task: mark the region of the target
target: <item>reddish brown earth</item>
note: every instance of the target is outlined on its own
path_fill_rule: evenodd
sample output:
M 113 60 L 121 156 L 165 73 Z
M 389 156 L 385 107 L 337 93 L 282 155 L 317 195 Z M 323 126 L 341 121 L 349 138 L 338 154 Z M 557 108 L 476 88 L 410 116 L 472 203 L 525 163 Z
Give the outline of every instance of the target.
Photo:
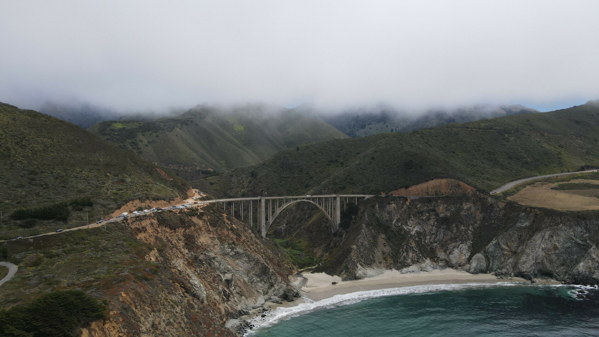
M 129 202 L 113 212 L 110 216 L 110 218 L 114 218 L 124 212 L 130 213 L 135 210 L 139 207 L 146 209 L 158 207 L 167 207 L 175 205 L 179 205 L 192 200 L 191 198 L 201 196 L 193 191 L 196 191 L 190 188 L 187 192 L 187 200 L 179 197 L 171 201 L 161 200 L 154 201 L 146 200 L 148 201 L 134 200 Z
M 397 196 L 452 196 L 461 195 L 475 191 L 474 188 L 464 183 L 454 179 L 435 179 L 430 181 L 409 187 L 400 189 L 390 192 L 390 195 Z

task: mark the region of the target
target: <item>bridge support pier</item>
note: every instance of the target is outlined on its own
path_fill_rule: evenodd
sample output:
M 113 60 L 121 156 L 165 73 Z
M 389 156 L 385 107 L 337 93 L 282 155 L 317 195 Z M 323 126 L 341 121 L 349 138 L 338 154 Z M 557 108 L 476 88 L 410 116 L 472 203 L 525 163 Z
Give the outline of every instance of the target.
M 334 217 L 335 231 L 339 229 L 339 227 L 341 219 L 341 199 L 338 194 L 337 196 L 336 194 L 335 207 L 335 215 Z
M 262 197 L 260 197 L 260 211 L 259 213 L 260 219 L 259 223 L 262 237 L 266 238 L 266 219 L 265 208 L 266 210 L 265 204 L 266 200 Z

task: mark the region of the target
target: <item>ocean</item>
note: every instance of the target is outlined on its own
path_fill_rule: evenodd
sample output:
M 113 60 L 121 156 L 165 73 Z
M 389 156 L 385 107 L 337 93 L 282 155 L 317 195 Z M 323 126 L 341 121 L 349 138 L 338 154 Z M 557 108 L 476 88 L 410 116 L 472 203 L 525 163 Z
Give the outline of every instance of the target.
M 325 337 L 376 336 L 458 336 L 462 337 L 477 336 L 599 336 L 599 288 L 579 286 L 549 286 L 519 285 L 506 283 L 498 285 L 469 284 L 463 285 L 430 285 L 361 292 L 336 296 L 322 301 L 305 303 L 289 308 L 279 308 L 268 313 L 265 318 L 259 317 L 253 322 L 255 326 L 248 336 L 264 337 L 268 336 L 301 337 L 321 336 Z

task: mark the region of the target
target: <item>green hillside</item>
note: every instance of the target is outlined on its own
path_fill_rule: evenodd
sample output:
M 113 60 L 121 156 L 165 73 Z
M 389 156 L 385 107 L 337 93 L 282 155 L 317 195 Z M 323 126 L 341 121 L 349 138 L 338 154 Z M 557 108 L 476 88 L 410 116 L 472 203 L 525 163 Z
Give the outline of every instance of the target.
M 351 109 L 338 112 L 322 112 L 308 106 L 301 106 L 295 110 L 314 117 L 320 119 L 351 137 L 363 137 L 388 132 L 396 132 L 403 133 L 425 128 L 430 128 L 447 124 L 463 123 L 480 120 L 519 114 L 540 112 L 520 105 L 476 105 L 452 109 L 434 109 L 417 115 L 386 106 L 376 106 L 371 108 Z
M 89 131 L 121 147 L 132 151 L 152 162 L 172 170 L 189 181 L 217 172 L 221 173 L 233 168 L 254 165 L 262 162 L 283 149 L 294 148 L 298 145 L 340 138 L 347 138 L 347 136 L 326 123 L 287 109 L 255 105 L 226 109 L 199 106 L 176 118 L 165 118 L 154 121 L 109 121 L 93 126 Z
M 158 170 L 156 166 L 127 151 L 118 148 L 104 141 L 75 125 L 44 114 L 0 103 L 0 180 L 2 184 L 0 191 L 0 210 L 3 214 L 0 229 L 0 238 L 11 238 L 16 234 L 24 236 L 70 225 L 81 225 L 88 215 L 90 220 L 96 220 L 113 211 L 129 200 L 170 199 L 186 194 L 189 184 L 178 177 L 168 181 Z
M 219 177 L 214 177 L 204 181 L 201 187 L 217 195 L 276 195 L 312 193 L 379 193 L 413 185 L 436 178 L 455 178 L 483 190 L 488 190 L 515 179 L 530 176 L 575 170 L 585 166 L 599 166 L 599 102 L 595 101 L 584 105 L 548 113 L 516 115 L 461 124 L 453 124 L 401 134 L 389 133 L 362 138 L 329 141 L 300 147 L 299 151 L 291 150 L 283 151 L 264 163 L 250 168 L 237 169 Z

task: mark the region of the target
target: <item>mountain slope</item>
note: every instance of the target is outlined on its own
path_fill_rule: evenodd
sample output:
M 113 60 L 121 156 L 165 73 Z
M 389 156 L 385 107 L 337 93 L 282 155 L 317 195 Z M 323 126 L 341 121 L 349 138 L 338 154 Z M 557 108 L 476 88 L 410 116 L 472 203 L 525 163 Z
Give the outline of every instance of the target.
M 215 177 L 205 182 L 203 187 L 218 195 L 284 195 L 310 193 L 332 193 L 339 192 L 376 193 L 390 191 L 438 178 L 455 178 L 479 189 L 488 190 L 514 179 L 530 176 L 576 170 L 584 166 L 599 166 L 599 102 L 590 102 L 584 105 L 548 113 L 518 115 L 461 124 L 455 124 L 401 134 L 395 133 L 343 140 L 334 140 L 300 147 L 300 151 L 284 151 L 272 157 L 269 161 L 254 167 L 235 170 L 220 177 Z
M 281 150 L 303 144 L 348 137 L 325 123 L 286 109 L 255 105 L 250 105 L 227 109 L 204 107 L 198 107 L 176 118 L 166 118 L 153 121 L 133 121 L 103 122 L 89 129 L 93 133 L 124 148 L 128 149 L 157 164 L 171 169 L 189 180 L 194 180 L 201 176 L 215 172 L 223 172 L 229 169 L 258 164 Z
M 45 220 L 67 222 L 76 221 L 80 226 L 85 218 L 83 212 L 87 212 L 91 221 L 113 211 L 129 200 L 170 199 L 185 195 L 189 185 L 179 178 L 167 180 L 168 173 L 158 171 L 156 166 L 127 151 L 118 148 L 96 137 L 80 127 L 44 114 L 0 103 L 0 179 L 3 183 L 0 193 L 0 206 L 3 216 L 0 237 L 19 228 L 30 228 L 28 234 L 40 227 L 48 225 Z M 23 208 L 37 211 L 36 216 L 27 215 L 21 219 L 14 219 L 14 212 Z M 49 209 L 38 209 L 46 205 Z
M 539 111 L 519 105 L 504 105 L 500 106 L 490 105 L 478 105 L 453 109 L 441 109 L 431 110 L 422 115 L 417 116 L 385 106 L 366 109 L 351 109 L 334 113 L 323 113 L 309 107 L 298 107 L 297 110 L 306 114 L 320 119 L 336 128 L 351 137 L 363 137 L 386 132 L 398 132 L 403 133 L 425 128 L 432 128 L 440 125 L 460 123 L 526 113 L 538 113 Z

